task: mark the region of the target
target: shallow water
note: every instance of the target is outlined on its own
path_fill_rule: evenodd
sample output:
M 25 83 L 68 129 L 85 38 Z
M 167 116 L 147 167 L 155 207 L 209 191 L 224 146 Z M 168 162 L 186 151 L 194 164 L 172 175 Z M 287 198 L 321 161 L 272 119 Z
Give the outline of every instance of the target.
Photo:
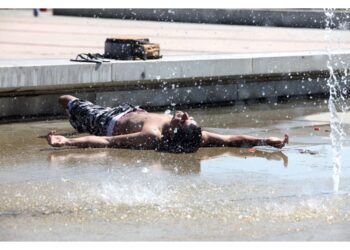
M 343 160 L 338 193 L 333 193 L 332 165 L 327 104 L 325 100 L 299 100 L 286 103 L 264 103 L 216 108 L 194 109 L 188 111 L 205 129 L 222 133 L 247 134 L 262 136 L 280 136 L 287 132 L 290 136 L 290 144 L 281 151 L 266 147 L 258 147 L 254 150 L 231 148 L 203 148 L 193 154 L 182 155 L 121 149 L 100 149 L 50 148 L 43 137 L 52 129 L 68 134 L 74 132 L 66 120 L 5 124 L 0 126 L 0 240 L 296 240 L 350 240 L 350 197 L 349 136 L 344 140 Z M 344 118 L 345 130 L 349 131 L 350 115 Z

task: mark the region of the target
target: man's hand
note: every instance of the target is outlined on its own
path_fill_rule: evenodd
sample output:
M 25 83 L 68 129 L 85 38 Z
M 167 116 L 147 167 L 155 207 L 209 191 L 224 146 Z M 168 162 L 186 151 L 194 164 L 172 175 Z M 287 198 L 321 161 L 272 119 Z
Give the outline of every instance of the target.
M 48 144 L 54 147 L 61 147 L 67 144 L 68 140 L 66 137 L 59 135 L 55 135 L 56 131 L 50 131 L 47 136 L 47 138 Z
M 276 147 L 277 148 L 281 148 L 285 146 L 285 143 L 286 145 L 289 141 L 289 138 L 287 134 L 285 134 L 283 139 L 278 138 L 274 137 L 270 137 L 266 139 L 266 144 L 270 146 Z

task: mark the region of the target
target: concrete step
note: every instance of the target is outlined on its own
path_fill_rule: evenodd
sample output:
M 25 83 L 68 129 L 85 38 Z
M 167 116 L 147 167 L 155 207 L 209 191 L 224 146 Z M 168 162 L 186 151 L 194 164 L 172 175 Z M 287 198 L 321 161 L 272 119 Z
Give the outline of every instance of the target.
M 40 114 L 54 114 L 59 113 L 58 107 L 54 108 L 57 96 L 68 93 L 84 97 L 100 105 L 112 106 L 122 102 L 128 102 L 132 104 L 151 107 L 215 103 L 264 98 L 274 98 L 286 96 L 324 94 L 328 93 L 327 81 L 329 76 L 329 66 L 332 65 L 333 70 L 340 73 L 349 68 L 350 50 L 329 53 L 324 51 L 314 52 L 255 54 L 236 54 L 201 56 L 169 56 L 158 60 L 136 61 L 121 61 L 111 60 L 111 62 L 101 64 L 73 62 L 65 59 L 49 60 L 12 60 L 0 61 L 0 113 L 2 117 L 21 116 Z

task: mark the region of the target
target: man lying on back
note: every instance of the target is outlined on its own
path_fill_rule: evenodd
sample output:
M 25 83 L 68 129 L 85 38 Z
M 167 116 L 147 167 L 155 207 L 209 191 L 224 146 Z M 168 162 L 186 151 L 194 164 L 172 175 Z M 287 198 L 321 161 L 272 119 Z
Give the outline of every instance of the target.
M 57 135 L 55 131 L 51 131 L 47 137 L 48 143 L 54 147 L 68 146 L 85 147 L 109 147 L 139 149 L 149 149 L 168 152 L 179 153 L 187 153 L 194 152 L 200 147 L 248 147 L 266 145 L 281 148 L 288 142 L 288 134 L 281 138 L 272 137 L 266 138 L 261 138 L 245 135 L 223 135 L 202 130 L 195 120 L 186 112 L 176 111 L 174 115 L 152 113 L 128 104 L 123 104 L 114 108 L 102 107 L 69 95 L 64 95 L 59 98 L 59 103 L 67 112 L 71 124 L 78 132 L 91 134 L 93 135 L 74 138 L 68 138 L 61 135 Z

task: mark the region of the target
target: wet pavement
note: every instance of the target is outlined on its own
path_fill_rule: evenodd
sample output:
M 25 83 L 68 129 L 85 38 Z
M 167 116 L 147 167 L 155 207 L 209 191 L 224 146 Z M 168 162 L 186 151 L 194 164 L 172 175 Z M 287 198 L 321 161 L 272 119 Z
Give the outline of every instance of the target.
M 96 149 L 50 148 L 43 137 L 52 129 L 64 134 L 76 135 L 66 120 L 57 120 L 4 124 L 0 125 L 0 240 L 192 240 L 350 240 L 350 168 L 348 158 L 350 154 L 349 137 L 344 138 L 343 158 L 338 190 L 334 191 L 337 181 L 332 176 L 332 154 L 330 145 L 327 100 L 307 100 L 303 99 L 280 103 L 260 103 L 213 108 L 193 109 L 187 111 L 207 130 L 228 134 L 247 134 L 261 136 L 280 136 L 287 132 L 290 136 L 290 144 L 282 150 L 265 147 L 257 147 L 253 149 L 225 148 L 203 148 L 193 154 L 173 154 L 122 149 Z M 346 115 L 343 122 L 347 133 L 350 128 L 350 116 Z

